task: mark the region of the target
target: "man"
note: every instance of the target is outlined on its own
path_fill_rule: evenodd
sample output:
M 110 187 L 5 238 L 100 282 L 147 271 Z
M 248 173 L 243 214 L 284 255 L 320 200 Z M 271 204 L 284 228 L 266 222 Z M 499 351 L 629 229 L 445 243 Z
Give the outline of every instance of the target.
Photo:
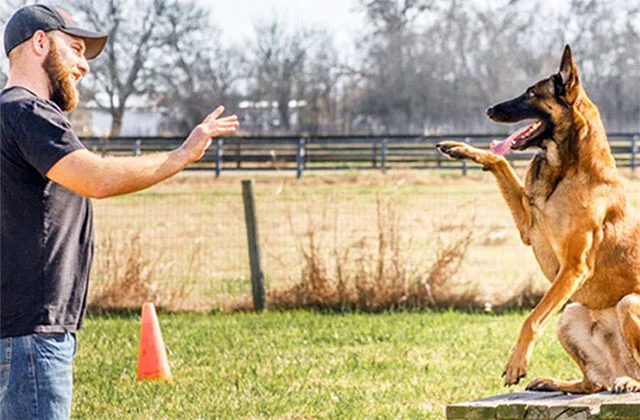
M 4 35 L 4 45 L 10 66 L 7 85 L 0 93 L 1 180 L 0 203 L 1 242 L 0 248 L 0 419 L 47 419 L 70 418 L 72 390 L 72 360 L 76 346 L 75 332 L 80 328 L 86 305 L 87 289 L 93 246 L 92 209 L 89 198 L 103 198 L 141 190 L 168 178 L 202 157 L 212 138 L 234 132 L 238 125 L 237 116 L 218 118 L 224 109 L 220 106 L 196 126 L 182 145 L 173 151 L 128 158 L 97 156 L 86 149 L 77 138 L 63 112 L 73 110 L 78 101 L 77 82 L 90 70 L 87 60 L 97 57 L 107 41 L 107 35 L 80 29 L 66 11 L 41 5 L 30 5 L 17 10 L 7 23 Z

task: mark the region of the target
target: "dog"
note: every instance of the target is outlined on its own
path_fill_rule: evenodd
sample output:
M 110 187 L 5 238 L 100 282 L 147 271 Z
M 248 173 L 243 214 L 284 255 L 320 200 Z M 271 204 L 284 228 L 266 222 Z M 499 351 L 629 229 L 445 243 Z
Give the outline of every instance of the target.
M 526 386 L 527 390 L 585 394 L 608 390 L 614 392 L 640 392 L 640 222 L 631 215 L 598 109 L 589 99 L 581 83 L 570 46 L 566 44 L 558 73 L 531 85 L 522 95 L 488 108 L 487 114 L 494 122 L 505 123 L 534 120 L 502 141 L 492 141 L 489 152 L 464 143 L 449 141 L 439 143 L 436 148 L 449 158 L 474 161 L 493 174 L 512 215 L 523 242 L 532 248 L 543 274 L 552 284 L 524 323 L 503 374 L 505 386 L 517 385 L 526 375 L 535 339 L 556 314 L 564 307 L 558 326 L 558 337 L 563 347 L 582 370 L 582 380 L 566 381 L 544 377 L 534 379 Z M 523 183 L 504 157 L 510 150 L 524 150 L 532 147 L 540 149 L 530 161 Z

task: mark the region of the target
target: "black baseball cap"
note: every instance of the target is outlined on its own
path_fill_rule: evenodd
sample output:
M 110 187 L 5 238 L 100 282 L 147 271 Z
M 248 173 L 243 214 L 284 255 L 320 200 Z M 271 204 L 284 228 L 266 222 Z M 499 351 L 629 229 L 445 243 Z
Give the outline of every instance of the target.
M 62 9 L 39 4 L 35 4 L 22 7 L 15 12 L 7 22 L 4 34 L 4 46 L 7 57 L 11 50 L 32 37 L 35 32 L 39 30 L 46 32 L 58 30 L 70 35 L 81 38 L 85 41 L 86 48 L 85 55 L 86 59 L 92 59 L 99 55 L 106 43 L 108 37 L 107 34 L 90 31 L 80 28 L 71 15 Z

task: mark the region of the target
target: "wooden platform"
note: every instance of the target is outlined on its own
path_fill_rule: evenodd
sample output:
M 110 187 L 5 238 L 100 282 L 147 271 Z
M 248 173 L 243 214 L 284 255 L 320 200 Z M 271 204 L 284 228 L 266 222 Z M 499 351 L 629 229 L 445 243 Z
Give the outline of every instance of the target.
M 558 392 L 525 392 L 506 394 L 448 406 L 446 412 L 448 420 L 471 419 L 483 420 L 488 419 L 555 419 L 559 420 L 570 419 L 603 419 L 611 419 L 640 420 L 640 393 L 620 394 L 613 394 L 609 392 L 604 392 L 588 395 L 568 395 Z

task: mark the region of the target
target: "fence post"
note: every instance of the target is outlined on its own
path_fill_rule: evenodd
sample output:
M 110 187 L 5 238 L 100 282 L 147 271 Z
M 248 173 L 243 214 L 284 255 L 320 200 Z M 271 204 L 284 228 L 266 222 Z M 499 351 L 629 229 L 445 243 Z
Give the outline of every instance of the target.
M 638 145 L 639 135 L 635 134 L 632 138 L 632 150 L 631 163 L 632 173 L 635 174 L 636 166 L 637 168 L 637 163 Z
M 265 307 L 265 296 L 263 280 L 263 273 L 261 268 L 258 229 L 255 211 L 255 207 L 253 191 L 253 180 L 242 180 L 242 187 L 248 243 L 249 255 L 251 270 L 252 291 L 254 308 L 257 311 L 262 311 Z
M 133 150 L 134 156 L 139 156 L 141 153 L 141 139 L 136 139 L 134 143 L 134 152 Z
M 300 179 L 302 175 L 304 167 L 305 147 L 305 141 L 303 137 L 298 140 L 298 144 L 296 158 L 296 169 L 297 173 L 296 175 L 297 179 Z
M 218 178 L 219 177 L 222 170 L 223 147 L 223 140 L 219 138 L 218 138 L 216 143 L 215 160 L 215 168 L 216 178 Z
M 377 147 L 378 144 L 375 139 L 373 139 L 371 145 L 371 168 L 374 169 L 377 167 L 377 158 L 378 154 Z
M 387 145 L 387 139 L 383 138 L 380 143 L 381 161 L 381 168 L 383 173 L 387 173 L 386 172 L 387 149 L 386 147 Z
M 468 166 L 467 160 L 465 158 L 462 162 L 462 174 L 463 176 L 467 176 Z M 470 143 L 470 139 L 471 138 L 467 137 L 464 139 L 464 143 L 468 144 Z

